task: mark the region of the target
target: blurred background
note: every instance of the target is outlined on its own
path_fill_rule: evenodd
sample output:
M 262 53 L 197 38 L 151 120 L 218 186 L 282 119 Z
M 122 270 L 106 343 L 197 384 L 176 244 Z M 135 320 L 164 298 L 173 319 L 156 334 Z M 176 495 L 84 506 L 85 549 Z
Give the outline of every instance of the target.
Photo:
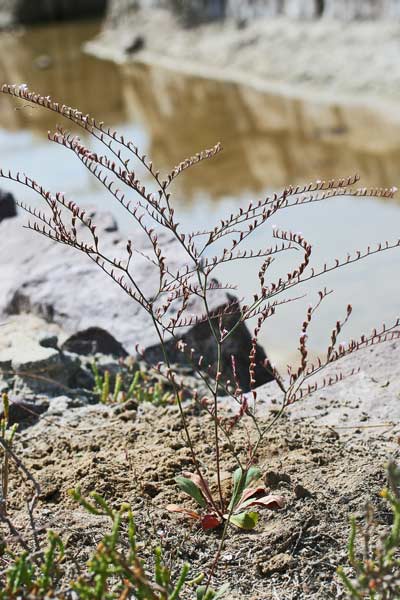
M 185 158 L 220 141 L 225 149 L 221 155 L 188 171 L 177 180 L 173 191 L 185 230 L 207 228 L 239 206 L 262 198 L 287 185 L 360 174 L 362 186 L 389 187 L 400 184 L 400 0 L 0 0 L 0 83 L 27 84 L 30 89 L 87 112 L 130 137 L 163 173 Z M 347 336 L 368 331 L 384 319 L 390 322 L 399 316 L 400 254 L 395 250 L 335 273 L 329 280 L 320 279 L 300 292 L 308 296 L 269 321 L 260 340 L 278 365 L 290 361 L 306 307 L 325 285 L 336 290 L 321 309 L 318 322 L 313 327 L 310 345 L 316 354 L 326 348 L 330 330 L 351 302 L 355 310 Z M 47 142 L 47 130 L 54 128 L 59 118 L 3 95 L 0 99 L 0 167 L 22 170 L 53 191 L 62 191 L 82 206 L 95 206 L 114 213 L 122 230 L 129 235 L 130 226 L 120 209 L 74 156 Z M 380 241 L 400 237 L 400 201 L 345 197 L 280 213 L 272 224 L 300 232 L 314 245 L 314 265 Z M 253 291 L 257 265 L 252 268 L 247 264 L 220 272 L 220 279 L 238 283 L 238 295 L 248 297 Z M 267 223 L 253 240 L 253 247 L 267 247 L 271 242 L 271 224 Z M 0 187 L 25 201 L 25 191 L 1 180 Z M 276 266 L 275 274 L 286 273 L 291 263 L 284 260 Z

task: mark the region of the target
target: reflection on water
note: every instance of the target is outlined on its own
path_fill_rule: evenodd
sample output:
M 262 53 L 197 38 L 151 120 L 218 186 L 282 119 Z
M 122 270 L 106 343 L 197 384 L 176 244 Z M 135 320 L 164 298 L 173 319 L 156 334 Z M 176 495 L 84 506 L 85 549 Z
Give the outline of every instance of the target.
M 221 141 L 226 149 L 225 153 L 209 164 L 206 179 L 201 169 L 181 178 L 181 190 L 186 202 L 194 199 L 199 192 L 210 194 L 216 199 L 245 191 L 262 192 L 267 188 L 276 188 L 292 183 L 359 172 L 365 185 L 390 186 L 397 180 L 400 155 L 400 114 L 396 118 L 382 109 L 304 101 L 271 93 L 267 94 L 236 84 L 189 77 L 160 68 L 134 64 L 120 67 L 106 61 L 100 61 L 81 53 L 82 43 L 96 34 L 99 25 L 67 25 L 33 29 L 25 34 L 2 33 L 0 39 L 0 81 L 10 83 L 27 82 L 30 88 L 52 96 L 85 112 L 89 112 L 108 123 L 128 128 L 137 127 L 145 130 L 149 153 L 160 168 L 167 170 L 187 156 Z M 57 119 L 44 111 L 15 105 L 6 98 L 1 98 L 0 127 L 13 130 L 28 129 L 39 134 L 54 126 Z
M 65 25 L 34 28 L 26 33 L 0 33 L 0 83 L 27 83 L 32 90 L 39 91 L 45 95 L 50 95 L 71 106 L 78 107 L 85 112 L 91 111 L 114 123 L 126 120 L 121 91 L 121 78 L 119 70 L 109 63 L 98 61 L 82 53 L 82 43 L 87 39 L 94 36 L 100 26 L 89 24 L 79 25 L 70 23 Z M 55 120 L 45 111 L 34 109 L 15 110 L 15 105 L 2 98 L 0 106 L 1 110 L 0 126 L 9 129 L 28 128 L 32 131 L 42 134 L 49 128 L 54 127 Z
M 181 222 L 189 228 L 195 221 L 195 228 L 206 227 L 242 201 L 247 201 L 290 183 L 298 183 L 318 178 L 327 179 L 359 172 L 363 185 L 388 186 L 399 183 L 400 143 L 400 117 L 383 109 L 305 101 L 261 92 L 241 85 L 185 76 L 159 68 L 135 64 L 119 66 L 84 55 L 81 51 L 82 43 L 94 36 L 98 28 L 97 24 L 71 25 L 36 28 L 24 34 L 3 33 L 0 37 L 0 83 L 28 83 L 29 87 L 87 112 L 129 134 L 161 170 L 167 170 L 188 156 L 221 140 L 226 150 L 215 159 L 192 169 L 178 179 L 175 188 L 183 215 Z M 59 117 L 0 95 L 0 162 L 5 168 L 18 166 L 53 188 L 61 189 L 83 203 L 98 202 L 104 195 L 99 184 L 70 158 L 46 141 L 45 132 L 54 127 Z M 303 209 L 296 214 L 296 227 L 321 245 L 324 255 L 343 254 L 347 248 L 383 238 L 398 236 L 400 209 L 394 202 L 385 206 L 377 201 L 358 199 L 337 201 L 333 204 Z M 399 287 L 394 272 L 398 273 L 399 256 L 393 254 L 375 265 L 374 277 L 382 282 L 366 300 L 365 279 L 371 279 L 371 271 L 360 268 L 344 276 L 345 288 L 337 297 L 338 307 L 356 298 L 360 316 L 354 325 L 364 328 L 380 311 L 395 317 Z M 278 353 L 284 357 L 290 319 L 284 324 L 272 325 L 268 334 L 276 333 Z M 244 294 L 250 287 L 254 273 L 247 271 L 240 274 Z M 324 317 L 333 323 L 338 314 L 335 301 Z M 291 226 L 294 221 L 285 215 L 278 221 L 278 225 Z M 322 335 L 316 332 L 316 349 L 322 346 Z M 263 233 L 256 241 L 262 246 L 266 244 Z
M 310 103 L 273 94 L 266 95 L 254 89 L 235 84 L 182 76 L 165 70 L 131 65 L 123 68 L 124 82 L 123 88 L 127 113 L 133 122 L 139 116 L 150 137 L 149 152 L 155 163 L 166 167 L 197 151 L 221 140 L 226 150 L 224 154 L 207 167 L 207 174 L 190 172 L 182 184 L 185 202 L 203 190 L 217 198 L 236 194 L 244 190 L 258 192 L 316 178 L 329 179 L 334 174 L 349 174 L 354 171 L 361 174 L 364 185 L 390 186 L 397 179 L 400 154 L 400 118 L 396 123 L 384 113 L 357 107 Z

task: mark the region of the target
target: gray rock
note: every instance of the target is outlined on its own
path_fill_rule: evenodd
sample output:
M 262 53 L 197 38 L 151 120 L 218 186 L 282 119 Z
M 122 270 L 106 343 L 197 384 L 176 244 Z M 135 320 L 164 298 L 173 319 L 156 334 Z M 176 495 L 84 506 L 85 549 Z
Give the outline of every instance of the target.
M 336 18 L 349 21 L 353 20 L 376 19 L 374 18 L 389 17 L 394 15 L 396 5 L 398 9 L 399 4 L 398 0 L 325 0 L 324 5 L 324 16 Z
M 56 323 L 70 334 L 94 327 L 103 329 L 119 340 L 129 354 L 135 354 L 135 344 L 149 350 L 148 357 L 161 357 L 159 341 L 150 318 L 147 313 L 96 265 L 84 255 L 52 242 L 21 227 L 27 222 L 23 216 L 14 220 L 13 229 L 7 228 L 7 235 L 3 235 L 0 227 L 0 252 L 4 261 L 0 294 L 0 313 L 11 315 L 26 313 L 33 313 L 49 323 Z M 223 357 L 224 369 L 230 372 L 231 354 L 236 356 L 242 386 L 248 387 L 248 356 L 250 349 L 250 335 L 245 325 L 240 325 L 231 339 Z M 179 333 L 199 355 L 204 355 L 205 362 L 213 364 L 215 360 L 214 343 L 208 324 L 202 324 L 182 328 Z M 110 223 L 104 216 L 100 219 L 94 218 L 102 245 L 103 253 L 123 259 L 126 255 L 126 242 Z M 158 273 L 149 262 L 135 255 L 135 279 L 146 296 L 153 294 L 158 285 Z M 160 242 L 172 268 L 185 264 L 185 258 L 180 245 L 169 237 L 161 233 Z M 210 298 L 210 310 L 215 309 L 229 302 L 231 298 L 225 291 L 214 290 Z M 137 230 L 134 234 L 134 246 L 145 252 L 152 252 L 147 236 Z M 257 373 L 257 383 L 261 384 L 271 380 L 271 375 L 259 366 Z M 196 299 L 190 306 L 190 313 L 194 315 L 204 314 L 200 300 Z M 47 352 L 45 361 L 58 360 L 54 349 L 41 348 L 41 357 Z M 173 361 L 182 362 L 182 355 L 176 352 L 174 344 L 170 342 L 168 346 Z M 265 358 L 265 353 L 259 347 L 257 361 L 259 365 Z
M 269 16 L 286 15 L 293 18 L 306 19 L 324 16 L 347 20 L 383 18 L 398 18 L 400 14 L 400 0 L 186 0 L 182 3 L 175 0 L 110 0 L 108 6 L 108 24 L 114 27 L 122 25 L 127 14 L 140 9 L 147 11 L 156 8 L 166 8 L 178 15 L 185 25 L 193 26 L 200 22 L 218 20 L 227 16 L 243 22 L 261 17 Z
M 75 356 L 70 356 L 65 353 L 61 353 L 57 348 L 41 345 L 37 327 L 37 321 L 24 318 L 20 319 L 10 319 L 2 328 L 0 340 L 0 372 L 3 378 L 2 388 L 8 388 L 23 393 L 29 392 L 53 394 L 61 389 L 68 388 L 74 384 L 74 379 L 78 372 L 80 367 L 79 359 Z
M 11 360 L 11 367 L 13 371 L 24 372 L 41 372 L 50 373 L 60 366 L 60 355 L 59 351 L 53 348 L 46 348 L 41 346 L 36 342 L 28 337 L 24 336 L 15 340 L 15 344 L 8 350 L 0 352 L 0 363 Z
M 71 398 L 67 396 L 61 395 L 50 399 L 46 412 L 46 416 L 61 416 L 65 415 L 68 411 L 72 409 L 81 407 L 87 404 L 86 402 L 79 398 Z

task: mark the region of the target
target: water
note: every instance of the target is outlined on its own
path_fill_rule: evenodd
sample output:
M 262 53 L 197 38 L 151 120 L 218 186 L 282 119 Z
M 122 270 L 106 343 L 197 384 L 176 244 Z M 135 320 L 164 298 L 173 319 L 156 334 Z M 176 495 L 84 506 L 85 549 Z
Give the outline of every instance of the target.
M 239 206 L 260 198 L 286 185 L 350 175 L 355 172 L 361 175 L 363 185 L 386 186 L 398 185 L 400 180 L 400 117 L 387 109 L 364 107 L 356 102 L 345 106 L 281 97 L 238 85 L 185 76 L 155 67 L 140 65 L 119 66 L 84 55 L 80 50 L 83 42 L 93 37 L 98 29 L 96 24 L 73 24 L 34 29 L 24 34 L 0 34 L 0 82 L 27 83 L 32 89 L 88 112 L 127 135 L 150 156 L 159 170 L 165 172 L 186 157 L 219 141 L 223 142 L 224 152 L 213 160 L 194 167 L 180 177 L 174 186 L 174 202 L 181 215 L 180 221 L 186 230 L 207 228 Z M 331 327 L 344 314 L 348 301 L 354 305 L 354 316 L 345 337 L 367 331 L 385 318 L 388 323 L 399 315 L 399 251 L 392 251 L 340 271 L 330 278 L 316 280 L 312 286 L 298 288 L 296 295 L 308 292 L 307 298 L 283 308 L 281 314 L 270 320 L 260 339 L 276 362 L 282 364 L 294 357 L 300 325 L 307 305 L 315 300 L 317 290 L 327 286 L 336 290 L 326 301 L 311 332 L 310 346 L 317 354 L 325 349 Z M 19 169 L 31 175 L 48 189 L 62 191 L 82 205 L 95 205 L 113 211 L 127 235 L 132 233 L 121 208 L 105 195 L 103 189 L 71 153 L 47 141 L 47 129 L 53 129 L 60 118 L 1 95 L 0 100 L 0 165 L 5 168 Z M 347 197 L 280 213 L 273 221 L 277 226 L 302 232 L 314 245 L 316 264 L 383 239 L 399 238 L 400 206 L 399 202 Z M 238 295 L 248 297 L 253 293 L 258 264 L 238 263 L 219 274 L 220 279 L 238 283 Z M 269 224 L 254 237 L 254 246 L 264 248 L 270 245 L 272 228 Z M 28 192 L 7 183 L 3 185 L 20 197 L 31 200 Z M 289 267 L 288 256 L 274 274 L 285 274 Z

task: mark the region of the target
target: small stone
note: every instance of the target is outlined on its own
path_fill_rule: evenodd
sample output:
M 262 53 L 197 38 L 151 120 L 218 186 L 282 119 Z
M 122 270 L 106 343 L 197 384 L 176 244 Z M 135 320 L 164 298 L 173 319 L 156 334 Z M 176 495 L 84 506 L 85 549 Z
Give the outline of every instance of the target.
M 132 422 L 136 420 L 136 415 L 137 415 L 136 411 L 132 410 L 133 411 L 127 411 L 120 414 L 118 416 L 119 419 L 124 422 Z
M 128 54 L 133 54 L 143 49 L 145 45 L 145 38 L 141 35 L 136 35 L 130 44 L 126 47 L 125 52 Z
M 39 345 L 45 348 L 50 348 L 57 349 L 58 347 L 58 336 L 47 333 L 43 333 L 38 339 Z
M 281 553 L 272 557 L 271 559 L 264 563 L 259 563 L 258 568 L 261 575 L 266 577 L 271 575 L 275 573 L 279 573 L 285 570 L 289 569 L 293 562 L 293 557 L 286 553 Z
M 309 498 L 312 497 L 312 493 L 310 491 L 300 484 L 297 484 L 294 489 L 294 492 L 297 499 Z
M 143 488 L 144 493 L 145 493 L 152 498 L 156 497 L 159 493 L 160 492 L 159 487 L 152 482 L 148 482 L 144 483 Z
M 233 555 L 229 553 L 227 553 L 222 556 L 222 560 L 225 562 L 231 562 L 233 558 Z
M 41 480 L 40 488 L 41 490 L 39 497 L 40 500 L 53 501 L 53 502 L 58 499 L 61 487 L 60 482 L 53 479 L 47 478 L 49 479 Z
M 53 65 L 53 61 L 52 57 L 46 54 L 44 54 L 36 57 L 33 62 L 33 66 L 38 69 L 40 70 L 44 70 L 48 69 Z
M 272 471 L 268 471 L 265 476 L 265 483 L 267 487 L 273 488 L 278 487 L 278 486 L 281 482 L 290 483 L 291 481 L 290 477 L 288 474 L 284 473 L 280 473 Z

